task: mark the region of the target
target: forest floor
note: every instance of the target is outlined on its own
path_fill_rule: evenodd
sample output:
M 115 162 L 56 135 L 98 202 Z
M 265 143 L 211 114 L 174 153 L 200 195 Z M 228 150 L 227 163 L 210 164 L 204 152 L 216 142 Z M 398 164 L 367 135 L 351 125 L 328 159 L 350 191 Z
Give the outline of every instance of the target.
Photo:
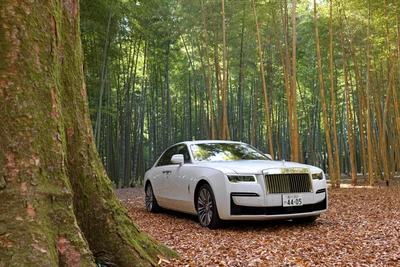
M 329 188 L 329 210 L 313 223 L 306 225 L 297 224 L 289 221 L 244 222 L 234 222 L 221 229 L 211 230 L 200 226 L 196 216 L 192 216 L 170 211 L 165 211 L 159 214 L 148 213 L 145 208 L 144 188 L 139 187 L 116 190 L 116 194 L 127 209 L 140 230 L 147 232 L 152 238 L 172 248 L 180 254 L 180 259 L 172 259 L 160 260 L 160 266 L 299 266 L 400 266 L 400 178 L 396 177 L 388 186 L 383 182 L 376 182 L 376 186 L 370 187 L 367 182 L 361 181 L 359 186 L 351 186 L 349 179 L 343 179 L 341 189 Z

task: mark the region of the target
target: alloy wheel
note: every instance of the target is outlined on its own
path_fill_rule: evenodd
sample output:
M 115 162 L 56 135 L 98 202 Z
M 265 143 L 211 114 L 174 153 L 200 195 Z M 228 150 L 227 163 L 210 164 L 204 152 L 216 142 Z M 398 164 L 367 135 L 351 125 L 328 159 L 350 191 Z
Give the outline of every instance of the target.
M 201 225 L 205 226 L 209 226 L 213 218 L 213 211 L 214 207 L 212 197 L 210 191 L 206 189 L 208 188 L 204 188 L 199 192 L 198 201 L 198 212 L 199 218 Z

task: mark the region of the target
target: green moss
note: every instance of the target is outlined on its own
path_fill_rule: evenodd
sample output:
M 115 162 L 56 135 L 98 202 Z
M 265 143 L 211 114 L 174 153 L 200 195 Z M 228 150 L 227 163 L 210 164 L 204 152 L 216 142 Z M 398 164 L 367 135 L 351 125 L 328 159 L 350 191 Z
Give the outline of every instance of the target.
M 6 31 L 1 27 L 1 23 L 0 26 L 0 58 L 5 59 L 10 50 L 10 46 L 8 42 L 5 41 L 5 33 Z M 8 69 L 8 62 L 5 60 L 0 60 L 0 70 L 4 70 Z
M 7 30 L 4 28 L 3 23 L 0 23 L 0 57 L 2 60 L 0 60 L 0 70 L 4 70 L 3 71 L 8 69 L 8 64 L 7 60 L 3 60 L 7 58 L 8 53 L 10 52 L 11 46 L 11 45 L 7 36 L 6 38 L 6 34 Z M 8 15 L 7 13 L 6 15 L 6 6 L 7 6 L 5 1 L 0 1 L 0 20 L 5 22 Z
M 27 19 L 24 8 L 18 9 L 20 21 L 26 23 L 19 26 L 27 32 L 20 32 L 21 44 L 21 57 L 17 66 L 19 73 L 15 94 L 19 102 L 7 107 L 18 127 L 15 131 L 31 141 L 17 147 L 25 157 L 20 161 L 30 162 L 31 153 L 40 155 L 40 163 L 27 164 L 19 170 L 26 175 L 20 177 L 21 181 L 26 181 L 32 194 L 20 200 L 21 209 L 26 209 L 27 202 L 37 208 L 35 219 L 39 224 L 31 224 L 25 228 L 26 232 L 33 235 L 43 247 L 49 248 L 46 262 L 51 262 L 54 267 L 58 260 L 57 241 L 60 236 L 65 237 L 80 253 L 85 266 L 90 265 L 91 257 L 89 246 L 92 251 L 106 250 L 113 254 L 119 266 L 140 266 L 157 265 L 157 255 L 161 254 L 167 257 L 178 255 L 164 246 L 152 241 L 148 235 L 139 231 L 115 195 L 109 179 L 104 175 L 104 171 L 88 132 L 91 128 L 86 100 L 82 97 L 83 75 L 82 71 L 83 57 L 80 44 L 79 19 L 71 20 L 61 2 L 55 2 L 57 6 L 46 9 L 32 10 Z M 53 102 L 51 88 L 56 88 L 56 102 L 59 112 L 57 121 L 52 118 Z M 21 255 L 28 260 L 32 260 L 29 255 L 32 250 L 30 245 Z M 55 39 L 50 21 L 55 18 L 57 31 Z M 40 7 L 29 2 L 31 9 Z M 73 135 L 68 133 L 69 128 L 74 129 Z M 27 243 L 32 240 L 22 237 Z M 16 183 L 14 190 L 19 190 Z

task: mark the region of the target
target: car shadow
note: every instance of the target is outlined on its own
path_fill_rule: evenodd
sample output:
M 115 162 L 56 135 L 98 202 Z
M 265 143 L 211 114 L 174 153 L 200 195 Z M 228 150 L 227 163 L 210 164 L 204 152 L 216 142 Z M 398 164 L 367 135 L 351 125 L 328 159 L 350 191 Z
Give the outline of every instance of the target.
M 240 220 L 224 221 L 220 228 L 214 230 L 222 229 L 245 232 L 247 231 L 262 230 L 266 230 L 270 231 L 279 230 L 290 228 L 302 227 L 303 228 L 312 228 L 324 224 L 324 220 L 320 218 L 313 222 L 299 222 L 291 219 L 285 220 L 275 220 L 247 221 Z M 201 228 L 197 215 L 193 215 L 170 210 L 163 209 L 160 213 L 173 218 L 173 220 L 176 220 L 175 223 L 187 224 L 189 220 L 191 224 L 197 225 Z
M 318 220 L 314 222 L 307 223 L 303 223 L 299 222 L 290 219 L 288 220 L 277 220 L 255 221 L 225 221 L 225 229 L 238 230 L 244 231 L 261 230 L 269 230 L 271 231 L 276 230 L 280 230 L 288 228 L 301 227 L 306 228 L 310 228 L 314 227 L 319 224 Z
M 195 215 L 184 213 L 177 211 L 170 210 L 164 209 L 162 209 L 161 214 L 165 214 L 173 217 L 177 219 L 188 220 L 196 223 L 200 223 L 198 221 L 198 217 Z

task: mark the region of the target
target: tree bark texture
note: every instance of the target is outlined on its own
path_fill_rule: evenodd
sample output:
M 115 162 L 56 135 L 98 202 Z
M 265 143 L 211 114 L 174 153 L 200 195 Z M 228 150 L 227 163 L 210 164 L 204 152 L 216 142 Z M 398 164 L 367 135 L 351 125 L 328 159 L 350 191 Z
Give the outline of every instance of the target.
M 158 254 L 169 256 L 174 254 L 164 246 L 156 244 L 146 234 L 139 231 L 118 200 L 104 171 L 95 148 L 89 117 L 83 71 L 83 63 L 79 25 L 79 1 L 74 0 L 54 1 L 21 1 L 3 0 L 0 5 L 0 181 L 0 266 L 94 266 L 93 253 L 104 249 L 114 256 L 114 262 L 120 266 L 155 266 Z

